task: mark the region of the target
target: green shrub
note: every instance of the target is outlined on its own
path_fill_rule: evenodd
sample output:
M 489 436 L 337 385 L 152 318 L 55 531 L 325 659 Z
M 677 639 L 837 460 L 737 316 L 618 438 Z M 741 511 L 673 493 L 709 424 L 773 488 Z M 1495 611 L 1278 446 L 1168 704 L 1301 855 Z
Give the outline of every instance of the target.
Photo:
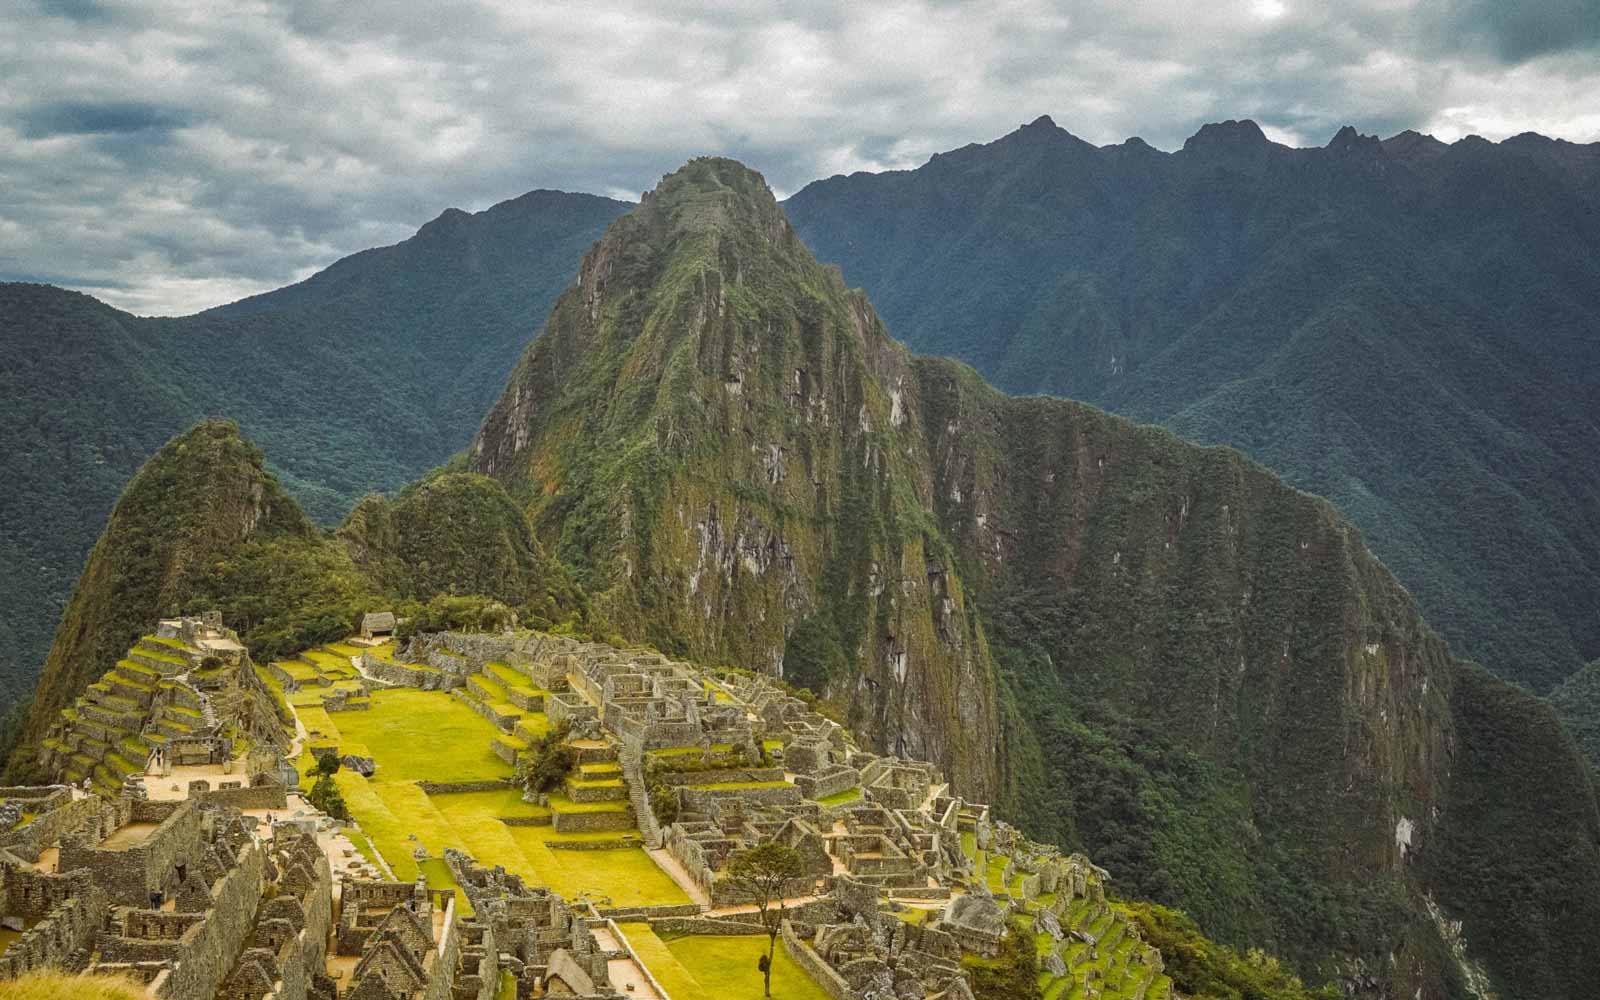
M 660 781 L 654 781 L 648 785 L 648 796 L 652 812 L 658 823 L 664 826 L 677 820 L 680 810 L 680 799 L 675 787 Z
M 1178 991 L 1197 1000 L 1339 1000 L 1340 994 L 1332 985 L 1311 990 L 1275 958 L 1253 949 L 1243 954 L 1230 947 L 1206 939 L 1194 921 L 1180 911 L 1151 903 L 1127 904 L 1127 912 L 1137 924 L 1144 940 L 1161 951 L 1167 972 Z
M 521 786 L 536 794 L 547 794 L 559 789 L 577 766 L 578 756 L 576 750 L 565 742 L 570 728 L 563 724 L 533 742 L 519 759 L 516 770 L 516 779 Z
M 966 962 L 975 1000 L 1038 1000 L 1041 995 L 1038 973 L 1037 954 L 1033 941 L 1025 934 L 1013 930 L 1002 937 L 999 953 L 992 959 Z

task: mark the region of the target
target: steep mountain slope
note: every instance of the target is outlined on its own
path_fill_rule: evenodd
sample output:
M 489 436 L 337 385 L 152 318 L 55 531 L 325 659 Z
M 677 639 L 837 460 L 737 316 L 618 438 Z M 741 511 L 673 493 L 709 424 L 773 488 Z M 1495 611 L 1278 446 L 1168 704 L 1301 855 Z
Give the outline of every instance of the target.
M 46 661 L 22 733 L 22 742 L 10 772 L 28 777 L 33 753 L 60 710 L 113 665 L 158 617 L 184 611 L 195 596 L 212 589 L 214 564 L 220 560 L 247 560 L 256 551 L 270 551 L 274 576 L 284 578 L 292 560 L 322 546 L 321 533 L 264 469 L 260 451 L 241 439 L 234 424 L 209 420 L 175 438 L 144 463 L 123 492 L 71 598 Z M 288 605 L 281 585 L 252 588 L 235 585 L 228 590 L 276 606 L 257 615 L 258 620 L 280 622 Z M 318 573 L 318 603 L 325 608 L 337 604 L 325 593 Z
M 1172 155 L 1135 141 L 1096 149 L 1045 118 L 995 142 L 940 154 L 919 170 L 818 180 L 784 204 L 808 245 L 870 293 L 890 325 L 912 348 L 967 360 L 1005 391 L 1062 394 L 1170 428 L 1191 441 L 1235 445 L 1300 487 L 1328 497 L 1358 524 L 1451 643 L 1508 677 L 1544 692 L 1600 650 L 1600 432 L 1591 405 L 1600 385 L 1600 145 L 1576 146 L 1527 135 L 1494 145 L 1473 137 L 1449 146 L 1410 132 L 1381 143 L 1346 128 L 1324 149 L 1292 149 L 1269 142 L 1250 121 L 1208 125 Z
M 412 485 L 393 500 L 374 495 L 363 499 L 337 533 L 358 568 L 379 592 L 404 600 L 426 601 L 437 595 L 495 595 L 513 607 L 532 611 L 547 622 L 560 620 L 564 612 L 583 607 L 584 599 L 563 566 L 549 556 L 535 536 L 527 516 L 498 483 L 486 477 L 460 472 L 441 472 Z
M 1319 974 L 1386 996 L 1457 995 L 1460 976 L 1427 901 L 1470 919 L 1465 937 L 1506 996 L 1579 996 L 1599 969 L 1580 938 L 1600 915 L 1600 821 L 1590 777 L 1554 718 L 1530 697 L 1458 664 L 1419 617 L 1408 596 L 1327 502 L 1293 490 L 1230 450 L 1198 448 L 1075 402 L 1002 396 L 957 362 L 915 358 L 890 338 L 865 298 L 811 258 L 757 176 L 732 161 L 705 159 L 670 176 L 592 249 L 470 448 L 467 461 L 526 505 L 541 538 L 575 573 L 602 613 L 627 633 L 698 658 L 764 666 L 817 689 L 881 746 L 935 758 L 973 795 L 995 794 L 1036 833 L 1112 857 L 1133 891 L 1184 906 L 1226 939 L 1268 944 Z M 1516 761 L 1538 756 L 1564 798 L 1548 826 L 1477 790 L 1505 782 Z M 1447 859 L 1471 844 L 1477 871 L 1497 871 L 1505 881 L 1457 877 Z M 1563 857 L 1569 880 L 1551 886 L 1541 858 Z M 1513 894 L 1522 908 L 1509 915 L 1494 908 Z M 1497 947 L 1512 921 L 1517 946 Z
M 0 565 L 27 568 L 0 581 L 0 713 L 30 688 L 68 592 L 121 487 L 146 456 L 195 420 L 218 414 L 234 418 L 267 448 L 287 488 L 322 522 L 337 520 L 366 491 L 397 489 L 465 444 L 525 343 L 571 275 L 572 263 L 626 205 L 598 197 L 537 191 L 474 215 L 449 210 L 403 243 L 354 255 L 299 284 L 184 319 L 141 319 L 75 293 L 38 285 L 0 284 L 0 389 L 7 416 L 0 435 Z
M 1551 694 L 1550 701 L 1580 747 L 1596 767 L 1600 769 L 1600 660 L 1596 660 L 1571 676 Z
M 613 621 L 633 623 L 660 647 L 777 670 L 789 654 L 791 631 L 869 690 L 850 721 L 894 746 L 947 765 L 983 795 L 994 787 L 997 716 L 989 659 L 951 565 L 952 556 L 926 514 L 925 453 L 896 388 L 910 379 L 908 355 L 889 339 L 864 299 L 814 263 L 757 175 L 730 161 L 701 160 L 684 169 L 606 232 L 517 368 L 468 453 L 472 470 L 496 477 L 527 504 L 540 535 Z

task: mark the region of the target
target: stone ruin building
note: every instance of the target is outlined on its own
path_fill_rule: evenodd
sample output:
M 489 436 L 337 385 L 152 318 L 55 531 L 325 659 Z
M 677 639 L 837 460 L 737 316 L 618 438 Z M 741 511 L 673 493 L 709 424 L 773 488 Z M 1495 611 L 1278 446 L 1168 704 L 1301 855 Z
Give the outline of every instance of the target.
M 1085 995 L 1143 996 L 1162 970 L 1159 952 L 1137 940 L 1137 927 L 1115 915 L 1104 899 L 1105 872 L 1082 857 L 1037 844 L 991 816 L 987 806 L 958 798 L 932 764 L 866 752 L 846 731 L 765 676 L 736 672 L 709 673 L 651 651 L 626 650 L 531 632 L 489 636 L 450 633 L 417 637 L 404 660 L 367 660 L 370 671 L 390 682 L 449 690 L 509 733 L 496 744 L 509 761 L 532 734 L 500 715 L 475 684 L 481 665 L 493 661 L 527 676 L 505 696 L 519 708 L 544 711 L 553 725 L 565 725 L 582 761 L 614 759 L 623 782 L 613 795 L 626 799 L 626 819 L 648 846 L 668 851 L 701 894 L 701 910 L 740 903 L 727 878 L 728 865 L 743 852 L 772 839 L 795 848 L 806 867 L 805 885 L 794 888 L 812 900 L 790 911 L 783 935 L 785 950 L 838 1000 L 971 996 L 961 956 L 993 957 L 1010 930 L 1048 934 L 1053 944 L 1041 958 L 1045 971 L 1083 983 Z M 533 908 L 561 940 L 574 925 L 544 913 L 579 914 L 603 943 L 614 911 L 601 901 L 551 904 L 558 897 L 450 851 L 451 870 L 505 950 L 522 930 L 499 914 Z M 750 933 L 748 918 L 657 912 L 627 916 L 691 933 Z M 606 983 L 585 961 L 593 947 L 582 934 L 562 946 L 600 996 Z M 537 980 L 555 963 L 552 949 L 522 948 L 514 959 Z M 651 790 L 672 800 L 669 819 L 659 819 Z M 1096 977 L 1115 976 L 1115 992 Z
M 455 848 L 444 849 L 443 865 L 416 851 L 424 874 L 409 882 L 379 877 L 375 867 L 334 875 L 322 837 L 333 827 L 288 790 L 299 778 L 271 739 L 220 777 L 186 780 L 180 798 L 152 800 L 136 774 L 113 790 L 77 757 L 129 746 L 132 731 L 171 748 L 245 732 L 259 682 L 245 654 L 228 659 L 230 634 L 206 618 L 164 622 L 59 727 L 55 763 L 91 784 L 0 789 L 0 925 L 21 935 L 0 954 L 0 981 L 37 967 L 117 972 L 145 984 L 151 997 L 241 1000 L 492 1000 L 508 989 L 519 1000 L 556 995 L 603 1000 L 668 996 L 618 922 L 642 922 L 661 934 L 747 935 L 765 932 L 728 873 L 741 854 L 772 840 L 795 849 L 805 872 L 786 892 L 780 947 L 835 1000 L 971 1000 L 966 960 L 994 958 L 1008 934 L 1026 934 L 1058 993 L 1119 1000 L 1169 997 L 1160 955 L 1104 899 L 1107 874 L 1082 857 L 1036 843 L 956 794 L 933 765 L 865 751 L 844 729 L 768 678 L 737 671 L 703 671 L 648 650 L 621 649 L 533 632 L 420 635 L 398 656 L 385 644 L 367 646 L 355 678 L 269 665 L 295 684 L 321 685 L 327 710 L 358 711 L 371 689 L 400 685 L 444 691 L 495 724 L 492 751 L 510 764 L 540 735 L 523 718 L 540 711 L 576 751 L 582 770 L 540 801 L 554 830 L 588 845 L 643 844 L 692 902 L 626 907 L 587 890 L 572 899 Z M 340 752 L 307 734 L 310 756 Z M 217 743 L 204 759 L 210 765 L 233 748 Z M 141 722 L 112 732 L 111 714 Z
M 219 614 L 163 620 L 152 634 L 140 638 L 118 663 L 60 715 L 40 747 L 40 766 L 55 779 L 113 798 L 137 784 L 148 769 L 217 764 L 234 759 L 236 740 L 247 737 L 256 746 L 280 748 L 286 744 L 282 721 L 236 633 L 222 626 Z

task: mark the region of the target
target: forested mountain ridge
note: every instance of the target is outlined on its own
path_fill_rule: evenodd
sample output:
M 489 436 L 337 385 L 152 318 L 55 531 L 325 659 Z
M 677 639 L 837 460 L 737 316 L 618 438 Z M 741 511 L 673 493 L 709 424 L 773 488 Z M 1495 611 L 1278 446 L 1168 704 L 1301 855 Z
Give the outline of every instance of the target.
M 0 426 L 0 565 L 25 569 L 0 578 L 0 714 L 30 691 L 74 582 L 124 483 L 163 442 L 203 417 L 227 415 L 265 446 L 284 485 L 318 521 L 336 523 L 368 491 L 395 491 L 466 444 L 480 415 L 502 386 L 520 348 L 537 329 L 580 254 L 626 204 L 588 195 L 536 191 L 475 214 L 448 210 L 406 242 L 352 255 L 298 284 L 187 318 L 155 319 L 135 317 L 80 294 L 42 285 L 0 284 L 0 390 L 7 419 Z
M 1322 149 L 1292 149 L 1269 141 L 1251 121 L 1210 124 L 1170 155 L 1136 140 L 1097 149 L 1042 118 L 995 142 L 940 154 L 916 170 L 818 180 L 786 201 L 784 208 L 811 248 L 871 295 L 892 331 L 913 349 L 967 360 L 1004 391 L 1060 394 L 1168 427 L 1189 440 L 1236 446 L 1301 488 L 1327 497 L 1356 522 L 1453 646 L 1541 693 L 1600 653 L 1600 434 L 1593 405 L 1600 388 L 1600 144 L 1581 146 L 1527 134 L 1496 144 L 1472 137 L 1449 145 L 1409 132 L 1381 142 L 1346 128 Z
M 1577 939 L 1600 915 L 1600 816 L 1589 771 L 1547 705 L 1452 658 L 1394 579 L 1329 503 L 1293 489 L 1230 449 L 1200 448 L 1077 402 L 1003 396 L 958 362 L 916 357 L 890 338 L 870 303 L 806 251 L 758 176 L 730 160 L 701 159 L 668 177 L 592 249 L 468 451 L 468 462 L 524 504 L 545 547 L 572 569 L 599 614 L 625 633 L 694 658 L 763 667 L 813 688 L 881 747 L 935 759 L 976 795 L 992 794 L 1035 833 L 1107 860 L 1134 893 L 1179 904 L 1225 940 L 1265 945 L 1315 974 L 1379 996 L 1462 996 L 1462 978 L 1432 907 L 1466 923 L 1466 940 L 1506 998 L 1579 996 L 1596 970 Z M 1517 785 L 1531 760 L 1543 771 L 1537 790 Z

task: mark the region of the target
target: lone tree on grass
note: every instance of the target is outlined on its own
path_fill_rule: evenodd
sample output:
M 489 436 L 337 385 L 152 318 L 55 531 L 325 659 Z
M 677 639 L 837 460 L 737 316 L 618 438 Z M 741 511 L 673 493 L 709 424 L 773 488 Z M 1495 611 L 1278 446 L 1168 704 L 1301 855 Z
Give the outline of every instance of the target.
M 738 897 L 753 902 L 769 938 L 768 953 L 760 958 L 758 966 L 763 975 L 765 996 L 771 998 L 771 977 L 777 939 L 785 916 L 785 897 L 787 892 L 807 876 L 800 854 L 792 848 L 774 841 L 768 841 L 734 858 L 727 869 L 730 886 Z
M 341 766 L 340 758 L 333 754 L 327 754 L 317 758 L 314 771 L 318 776 L 307 796 L 312 805 L 336 819 L 349 819 L 349 812 L 341 793 L 332 779 Z

